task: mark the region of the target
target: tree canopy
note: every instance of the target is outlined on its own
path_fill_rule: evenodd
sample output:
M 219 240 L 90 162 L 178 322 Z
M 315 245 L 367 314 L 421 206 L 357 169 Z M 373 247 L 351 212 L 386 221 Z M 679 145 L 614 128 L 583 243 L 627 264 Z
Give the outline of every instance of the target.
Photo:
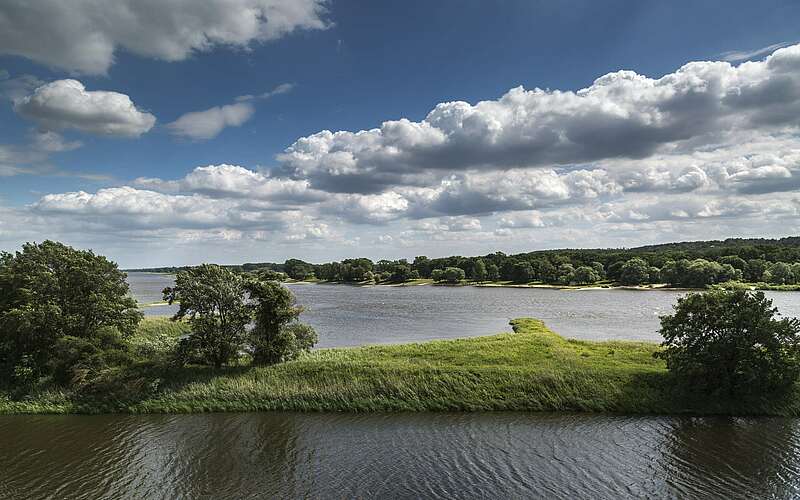
M 18 253 L 0 253 L 0 368 L 7 373 L 24 372 L 34 375 L 49 374 L 52 370 L 51 359 L 57 344 L 66 338 L 81 339 L 91 342 L 101 335 L 114 334 L 124 337 L 132 333 L 142 317 L 135 300 L 130 295 L 125 273 L 120 271 L 115 263 L 90 251 L 80 250 L 52 241 L 45 241 L 39 244 L 27 242 Z
M 689 387 L 710 393 L 748 394 L 785 389 L 797 380 L 800 370 L 800 321 L 796 318 L 779 318 L 776 310 L 762 292 L 738 291 L 713 291 L 704 293 L 692 293 L 678 299 L 674 313 L 661 318 L 661 334 L 664 338 L 663 350 L 655 355 L 666 360 L 669 370 L 687 383 Z

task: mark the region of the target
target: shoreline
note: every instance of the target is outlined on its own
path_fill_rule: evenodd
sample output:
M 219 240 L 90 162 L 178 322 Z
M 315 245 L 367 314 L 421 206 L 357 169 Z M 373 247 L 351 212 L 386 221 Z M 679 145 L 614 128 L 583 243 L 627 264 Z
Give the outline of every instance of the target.
M 746 402 L 681 393 L 667 371 L 664 362 L 651 356 L 659 347 L 657 343 L 625 341 L 592 342 L 564 338 L 548 329 L 541 320 L 523 318 L 511 321 L 514 332 L 480 337 L 363 347 L 317 349 L 294 361 L 266 367 L 234 366 L 216 370 L 203 366 L 174 367 L 167 363 L 141 363 L 108 374 L 92 386 L 77 391 L 46 386 L 27 396 L 15 399 L 0 390 L 0 414 L 195 413 L 206 412 L 291 411 L 387 412 L 410 411 L 534 411 L 678 415 L 753 415 L 800 416 L 800 383 L 783 399 Z

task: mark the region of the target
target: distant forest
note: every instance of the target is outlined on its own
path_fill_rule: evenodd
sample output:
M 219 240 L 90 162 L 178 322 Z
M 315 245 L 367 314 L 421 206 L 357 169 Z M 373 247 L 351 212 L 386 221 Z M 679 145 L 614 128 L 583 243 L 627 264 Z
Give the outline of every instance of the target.
M 411 261 L 406 259 L 373 261 L 367 258 L 357 258 L 318 264 L 291 258 L 282 263 L 249 263 L 225 266 L 234 271 L 264 273 L 276 279 L 398 283 L 419 279 L 456 283 L 466 280 L 477 282 L 495 281 L 571 285 L 610 283 L 633 285 L 660 283 L 685 287 L 703 287 L 716 284 L 741 282 L 791 286 L 800 283 L 800 236 L 777 239 L 747 239 L 733 238 L 720 241 L 681 242 L 620 249 L 571 249 L 545 250 L 509 255 L 501 252 L 471 257 L 455 256 L 436 258 L 417 256 Z M 135 269 L 129 271 L 174 273 L 190 266 Z

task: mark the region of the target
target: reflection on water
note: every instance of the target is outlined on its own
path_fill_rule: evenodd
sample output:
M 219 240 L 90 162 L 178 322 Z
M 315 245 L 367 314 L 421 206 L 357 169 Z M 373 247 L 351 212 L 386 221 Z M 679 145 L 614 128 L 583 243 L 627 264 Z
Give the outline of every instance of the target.
M 683 292 L 671 291 L 591 290 L 578 291 L 541 289 L 417 286 L 403 287 L 294 284 L 290 286 L 301 304 L 307 308 L 301 319 L 313 325 L 320 334 L 320 347 L 347 346 L 380 343 L 394 343 L 434 339 L 485 335 L 508 330 L 508 320 L 529 315 L 542 319 L 555 331 L 565 336 L 584 339 L 624 339 L 660 341 L 658 316 L 671 312 L 673 304 Z M 142 304 L 161 301 L 161 289 L 172 284 L 173 276 L 136 273 L 129 273 L 129 280 L 133 293 Z M 767 294 L 785 316 L 800 316 L 800 292 L 772 292 Z M 171 314 L 178 308 L 167 306 L 145 308 L 146 314 Z
M 416 497 L 439 498 L 495 497 L 602 498 L 637 497 L 790 498 L 800 496 L 800 421 L 782 418 L 690 418 L 512 413 L 432 414 L 321 414 L 265 413 L 152 416 L 0 416 L 0 442 L 5 443 L 0 459 L 0 498 L 173 498 Z

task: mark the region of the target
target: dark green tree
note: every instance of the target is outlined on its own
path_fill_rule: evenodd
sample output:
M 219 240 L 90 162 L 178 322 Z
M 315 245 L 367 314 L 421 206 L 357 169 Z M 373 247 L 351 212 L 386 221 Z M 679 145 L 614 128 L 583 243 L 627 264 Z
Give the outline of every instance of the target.
M 650 276 L 650 267 L 647 262 L 640 258 L 632 258 L 623 265 L 620 270 L 620 282 L 625 285 L 636 285 L 649 282 Z
M 458 267 L 449 267 L 444 270 L 444 279 L 449 283 L 458 283 L 464 280 L 466 276 L 464 270 Z
M 255 323 L 249 337 L 253 355 L 253 362 L 257 364 L 272 364 L 294 359 L 302 352 L 307 351 L 317 342 L 317 335 L 311 326 L 296 323 L 303 309 L 296 305 L 294 296 L 289 289 L 275 282 L 256 280 L 249 280 L 245 286 L 254 312 Z
M 476 259 L 473 268 L 472 275 L 472 279 L 479 281 L 485 281 L 487 277 L 487 269 L 485 264 L 482 259 Z
M 179 357 L 182 362 L 196 361 L 213 365 L 218 368 L 237 359 L 244 346 L 246 339 L 246 327 L 251 320 L 251 310 L 247 303 L 246 277 L 215 264 L 204 264 L 176 274 L 175 286 L 165 288 L 163 292 L 164 299 L 171 304 L 179 302 L 179 309 L 173 317 L 175 321 L 186 319 L 192 328 L 188 338 L 181 341 L 179 348 Z M 261 281 L 265 283 L 278 283 L 267 281 Z
M 778 311 L 762 292 L 736 291 L 714 291 L 703 293 L 694 293 L 678 299 L 674 314 L 661 317 L 662 350 L 655 355 L 666 360 L 669 370 L 692 387 L 707 392 L 723 392 L 729 394 L 756 394 L 763 391 L 783 390 L 794 383 L 800 373 L 800 320 L 793 318 L 777 318 Z
M 90 251 L 78 250 L 57 242 L 45 241 L 40 244 L 27 243 L 16 254 L 0 253 L 0 370 L 9 375 L 25 373 L 32 377 L 48 374 L 53 367 L 49 362 L 55 353 L 55 346 L 63 338 L 84 339 L 91 344 L 104 331 L 104 338 L 109 330 L 123 337 L 132 334 L 142 317 L 135 301 L 130 295 L 125 273 L 121 272 L 115 263 Z

